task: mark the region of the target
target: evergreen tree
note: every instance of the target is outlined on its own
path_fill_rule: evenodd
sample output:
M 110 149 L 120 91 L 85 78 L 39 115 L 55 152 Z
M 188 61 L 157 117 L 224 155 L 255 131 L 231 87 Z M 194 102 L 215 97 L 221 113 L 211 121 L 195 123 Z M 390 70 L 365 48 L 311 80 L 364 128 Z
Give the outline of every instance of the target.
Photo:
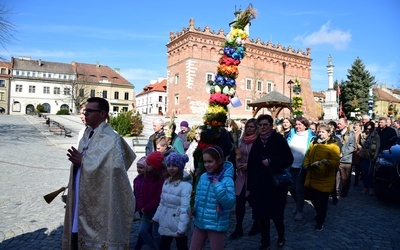
M 348 118 L 350 118 L 350 112 L 355 112 L 358 108 L 362 115 L 368 113 L 368 97 L 369 90 L 372 86 L 376 84 L 374 76 L 371 76 L 368 70 L 366 70 L 362 60 L 357 57 L 357 58 L 352 65 L 351 69 L 348 70 L 347 80 L 343 82 L 340 86 L 341 91 L 340 100 L 342 107 L 343 111 Z

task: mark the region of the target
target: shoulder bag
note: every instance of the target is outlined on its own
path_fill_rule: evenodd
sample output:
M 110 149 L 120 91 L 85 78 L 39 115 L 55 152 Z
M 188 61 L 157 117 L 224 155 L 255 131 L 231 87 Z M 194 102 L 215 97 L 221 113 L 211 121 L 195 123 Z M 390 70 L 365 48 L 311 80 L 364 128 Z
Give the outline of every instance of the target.
M 285 188 L 293 184 L 292 177 L 292 176 L 287 168 L 285 168 L 283 172 L 277 173 L 273 173 L 271 169 L 270 170 L 272 174 L 273 180 L 273 185 L 276 187 L 281 188 Z

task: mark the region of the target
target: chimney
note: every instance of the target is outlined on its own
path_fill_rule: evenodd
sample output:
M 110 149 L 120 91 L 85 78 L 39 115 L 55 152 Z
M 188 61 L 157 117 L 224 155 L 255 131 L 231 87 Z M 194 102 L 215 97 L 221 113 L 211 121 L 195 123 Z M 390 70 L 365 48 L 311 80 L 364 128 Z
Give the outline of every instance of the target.
M 96 63 L 96 68 L 99 68 L 100 66 L 100 62 L 98 60 Z
M 114 69 L 116 73 L 120 74 L 120 68 L 116 68 Z
M 25 56 L 19 56 L 19 59 L 22 60 L 29 60 L 27 61 L 31 60 L 31 57 Z
M 41 66 L 42 66 L 42 62 L 40 58 L 38 61 L 38 65 Z

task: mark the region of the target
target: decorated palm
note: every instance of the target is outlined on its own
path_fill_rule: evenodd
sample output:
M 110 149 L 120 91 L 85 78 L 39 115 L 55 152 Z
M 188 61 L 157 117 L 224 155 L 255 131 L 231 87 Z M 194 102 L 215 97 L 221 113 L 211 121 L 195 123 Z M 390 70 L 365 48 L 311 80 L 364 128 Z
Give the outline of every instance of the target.
M 208 107 L 203 118 L 203 124 L 201 128 L 201 137 L 193 156 L 198 165 L 195 173 L 191 173 L 193 178 L 193 187 L 191 199 L 191 209 L 193 209 L 196 186 L 199 178 L 205 171 L 202 156 L 202 151 L 207 148 L 215 144 L 216 136 L 225 125 L 227 118 L 228 106 L 236 93 L 236 80 L 239 74 L 238 66 L 245 55 L 246 50 L 245 41 L 248 35 L 244 28 L 256 17 L 256 10 L 250 5 L 246 10 L 237 12 L 236 20 L 233 22 L 232 29 L 226 37 L 223 49 L 223 54 L 219 60 L 219 65 L 214 80 L 206 82 L 210 87 L 210 95 Z

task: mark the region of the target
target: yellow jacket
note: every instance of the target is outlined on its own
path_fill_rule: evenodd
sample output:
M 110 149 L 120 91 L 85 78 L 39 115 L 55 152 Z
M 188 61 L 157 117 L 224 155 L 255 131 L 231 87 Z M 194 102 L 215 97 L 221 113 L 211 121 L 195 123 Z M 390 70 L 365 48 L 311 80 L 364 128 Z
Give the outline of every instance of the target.
M 338 145 L 336 141 L 327 139 L 324 143 L 313 142 L 310 147 L 305 156 L 303 165 L 307 170 L 306 178 L 305 183 L 305 187 L 311 188 L 323 192 L 332 192 L 334 189 L 335 178 L 337 169 L 340 163 L 340 150 Z M 324 164 L 319 162 L 324 159 L 328 160 L 330 164 Z

